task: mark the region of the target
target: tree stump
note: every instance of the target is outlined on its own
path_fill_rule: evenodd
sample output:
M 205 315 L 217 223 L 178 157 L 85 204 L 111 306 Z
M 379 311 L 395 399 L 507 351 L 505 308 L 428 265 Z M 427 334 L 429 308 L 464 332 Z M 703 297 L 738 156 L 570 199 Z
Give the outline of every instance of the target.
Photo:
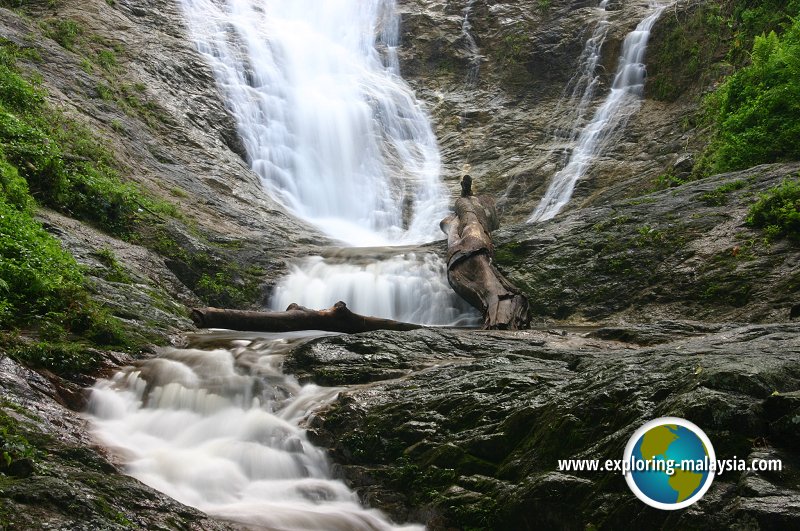
M 476 196 L 467 195 L 456 199 L 455 212 L 443 220 L 439 225 L 448 238 L 447 267 L 448 282 L 457 293 L 473 306 L 482 312 L 484 318 L 483 329 L 508 329 L 512 330 L 528 328 L 530 321 L 527 298 L 495 268 L 493 262 L 494 248 L 490 232 L 499 227 L 494 200 L 486 196 Z

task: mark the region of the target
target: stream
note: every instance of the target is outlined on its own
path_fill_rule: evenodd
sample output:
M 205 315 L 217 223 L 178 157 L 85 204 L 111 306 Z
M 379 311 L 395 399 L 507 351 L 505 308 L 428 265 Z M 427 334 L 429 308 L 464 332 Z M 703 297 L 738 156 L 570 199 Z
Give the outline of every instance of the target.
M 398 58 L 399 20 L 394 0 L 260 0 L 180 0 L 192 38 L 214 72 L 217 85 L 237 123 L 251 169 L 261 178 L 265 191 L 296 216 L 315 225 L 331 238 L 329 252 L 299 260 L 275 286 L 269 307 L 280 311 L 292 302 L 319 310 L 342 300 L 356 313 L 430 325 L 476 326 L 480 317 L 447 284 L 445 263 L 438 254 L 417 245 L 443 238 L 438 224 L 448 211 L 448 196 L 440 178 L 440 156 L 430 117 L 400 75 Z M 304 428 L 315 411 L 332 402 L 343 389 L 301 384 L 281 370 L 284 357 L 292 348 L 316 334 L 254 334 L 220 331 L 190 336 L 188 348 L 163 348 L 157 357 L 139 362 L 94 385 L 88 411 L 95 438 L 124 464 L 128 474 L 182 502 L 218 518 L 256 529 L 341 531 L 417 529 L 421 526 L 398 526 L 379 511 L 363 507 L 355 493 L 335 478 L 325 453 L 308 442 Z M 605 128 L 626 101 L 636 97 L 643 73 L 637 73 L 649 29 L 660 11 L 655 10 L 628 40 L 611 95 L 578 139 L 574 160 L 556 178 L 533 219 L 549 219 L 565 204 Z M 472 2 L 467 2 L 462 27 L 471 55 L 470 83 L 476 83 L 481 59 L 469 25 Z M 594 71 L 605 34 L 603 26 L 587 53 L 587 91 L 595 89 Z
M 325 256 L 312 256 L 295 263 L 275 287 L 269 306 L 280 311 L 292 302 L 313 308 L 326 308 L 341 300 L 358 313 L 430 325 L 476 325 L 479 317 L 447 284 L 445 263 L 439 255 L 415 245 L 443 238 L 437 223 L 446 215 L 448 199 L 440 179 L 440 156 L 430 118 L 400 74 L 396 48 L 399 41 L 399 21 L 393 0 L 291 0 L 180 0 L 193 40 L 211 67 L 228 108 L 235 118 L 252 170 L 261 178 L 265 191 L 296 216 L 317 226 L 335 242 Z M 218 518 L 258 529 L 375 530 L 416 529 L 420 526 L 398 527 L 379 511 L 362 507 L 356 494 L 335 478 L 326 455 L 307 440 L 303 427 L 314 411 L 333 401 L 342 389 L 300 384 L 281 370 L 284 356 L 294 346 L 316 334 L 257 334 L 218 332 L 190 337 L 188 349 L 162 348 L 158 357 L 137 363 L 96 384 L 90 396 L 89 414 L 95 437 L 125 464 L 128 474 L 182 502 Z
M 574 130 L 580 132 L 574 140 L 574 146 L 565 166 L 554 175 L 544 195 L 527 222 L 546 221 L 556 216 L 571 199 L 576 183 L 585 176 L 591 165 L 631 115 L 638 110 L 642 97 L 646 72 L 644 60 L 651 29 L 665 8 L 663 5 L 652 4 L 646 17 L 624 39 L 616 71 L 609 92 L 590 120 L 582 127 L 579 127 L 599 80 L 597 69 L 601 48 L 608 31 L 608 23 L 606 18 L 607 0 L 603 0 L 599 6 L 601 16 L 594 31 L 586 43 L 582 54 L 579 80 L 570 100 L 577 111 Z
M 422 529 L 418 526 L 395 526 L 379 511 L 362 508 L 356 495 L 339 480 L 332 479 L 331 467 L 323 451 L 313 446 L 306 438 L 304 426 L 312 412 L 333 400 L 342 389 L 303 385 L 281 371 L 282 359 L 292 347 L 309 338 L 309 334 L 250 334 L 239 332 L 218 332 L 191 336 L 189 349 L 164 348 L 158 357 L 142 361 L 117 373 L 111 380 L 98 382 L 92 392 L 88 409 L 95 437 L 126 463 L 127 473 L 177 500 L 223 520 L 230 520 L 254 529 L 287 530 L 314 529 L 336 531 Z

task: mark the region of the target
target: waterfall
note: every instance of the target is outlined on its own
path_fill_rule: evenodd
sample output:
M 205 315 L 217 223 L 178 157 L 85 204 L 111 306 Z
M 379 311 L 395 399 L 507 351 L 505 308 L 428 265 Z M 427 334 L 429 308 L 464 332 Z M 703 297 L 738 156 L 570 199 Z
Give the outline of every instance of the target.
M 369 246 L 430 241 L 442 237 L 437 223 L 446 215 L 447 200 L 440 179 L 440 155 L 429 117 L 400 75 L 398 55 L 399 23 L 394 0 L 260 0 L 182 0 L 193 36 L 214 71 L 215 78 L 238 125 L 253 170 L 261 176 L 267 192 L 300 217 L 312 223 L 332 237 L 349 245 Z M 326 267 L 311 259 L 300 263 L 281 284 L 269 306 L 283 310 L 286 299 L 315 308 L 327 308 L 341 298 L 354 310 L 390 318 L 408 317 L 418 322 L 448 324 L 461 322 L 458 297 L 451 291 L 443 293 L 444 276 L 431 283 L 431 268 L 419 268 L 415 257 L 404 265 L 397 259 L 357 272 L 345 263 Z M 407 307 L 411 305 L 445 309 L 440 316 L 421 315 Z M 371 274 L 380 293 L 369 295 L 362 281 Z M 304 283 L 327 286 L 314 294 L 303 288 Z M 414 272 L 424 273 L 418 282 L 410 279 Z M 343 295 L 358 295 L 359 303 Z M 395 273 L 405 267 L 406 275 Z M 378 303 L 379 295 L 389 299 Z M 371 296 L 375 304 L 364 303 Z
M 261 177 L 268 192 L 296 215 L 317 225 L 332 237 L 352 245 L 384 245 L 390 242 L 424 242 L 438 237 L 438 222 L 446 213 L 446 195 L 439 179 L 440 156 L 429 118 L 400 74 L 397 53 L 399 21 L 393 0 L 338 0 L 321 2 L 317 0 L 181 0 L 199 50 L 210 62 L 217 82 L 237 122 L 252 169 Z
M 472 25 L 470 20 L 470 16 L 473 8 L 474 0 L 468 0 L 463 11 L 464 18 L 463 19 L 461 30 L 467 45 L 467 51 L 470 57 L 467 78 L 467 85 L 473 87 L 477 84 L 479 76 L 481 57 L 479 48 L 472 32 Z
M 302 385 L 279 370 L 285 354 L 299 339 L 295 336 L 228 334 L 197 337 L 194 349 L 165 349 L 158 358 L 143 361 L 116 374 L 112 380 L 99 381 L 92 391 L 89 402 L 89 415 L 94 435 L 116 455 L 124 457 L 129 474 L 185 504 L 193 506 L 213 516 L 257 529 L 348 531 L 378 531 L 423 529 L 419 526 L 396 527 L 380 511 L 364 509 L 353 492 L 333 477 L 325 454 L 310 444 L 302 427 L 309 411 L 330 402 L 341 389 Z
M 606 8 L 607 0 L 603 0 L 598 8 L 600 16 L 591 35 L 586 42 L 579 58 L 579 66 L 575 74 L 567 84 L 566 96 L 560 100 L 556 112 L 557 116 L 565 104 L 571 125 L 569 140 L 571 144 L 575 143 L 582 128 L 585 124 L 585 116 L 592 102 L 597 88 L 601 81 L 601 76 L 598 72 L 598 65 L 602 57 L 601 52 L 610 27 Z
M 476 326 L 481 322 L 478 312 L 454 294 L 446 279 L 446 263 L 435 254 L 406 253 L 401 255 L 367 260 L 351 260 L 344 264 L 318 256 L 309 258 L 294 267 L 293 271 L 278 283 L 271 304 L 273 309 L 282 310 L 294 302 L 310 308 L 325 308 L 340 300 L 345 301 L 350 309 L 357 313 L 416 323 L 434 325 Z
M 334 238 L 355 246 L 426 242 L 442 236 L 437 223 L 446 215 L 446 197 L 439 176 L 439 152 L 428 116 L 400 76 L 397 50 L 399 23 L 393 0 L 180 0 L 197 46 L 211 66 L 218 86 L 237 123 L 251 167 L 262 179 L 266 191 L 298 216 L 313 223 Z M 333 477 L 326 455 L 308 441 L 303 427 L 312 411 L 332 401 L 342 389 L 300 384 L 281 370 L 284 354 L 306 334 L 255 335 L 238 332 L 195 337 L 191 349 L 164 349 L 157 358 L 139 362 L 96 384 L 90 396 L 89 415 L 95 437 L 123 461 L 127 472 L 148 485 L 209 514 L 249 528 L 291 530 L 368 531 L 421 528 L 417 526 L 397 527 L 378 511 L 363 508 L 354 492 Z M 475 324 L 478 316 L 447 286 L 444 262 L 434 253 L 359 248 L 307 259 L 293 266 L 290 274 L 278 282 L 271 306 L 281 310 L 290 302 L 323 309 L 342 299 L 356 312 L 428 324 Z
M 654 6 L 651 11 L 624 40 L 621 54 L 610 92 L 595 113 L 591 121 L 582 129 L 566 166 L 555 174 L 547 190 L 527 222 L 545 221 L 553 218 L 570 200 L 576 183 L 583 177 L 593 161 L 602 151 L 604 144 L 613 134 L 639 107 L 644 85 L 645 72 L 644 57 L 651 29 L 663 10 L 665 6 Z M 585 99 L 587 105 L 592 96 L 596 79 L 586 85 L 585 93 L 592 91 Z M 592 49 L 596 44 L 597 29 L 584 49 Z M 590 51 L 588 55 L 599 52 L 599 47 L 594 52 Z M 605 10 L 605 2 L 600 6 Z M 595 68 L 598 58 L 594 58 Z M 587 65 L 592 65 L 590 59 Z

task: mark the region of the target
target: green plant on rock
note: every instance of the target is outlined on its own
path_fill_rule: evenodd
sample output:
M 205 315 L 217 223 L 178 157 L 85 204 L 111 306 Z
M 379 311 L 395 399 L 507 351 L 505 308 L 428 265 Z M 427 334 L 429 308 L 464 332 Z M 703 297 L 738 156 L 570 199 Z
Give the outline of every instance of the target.
M 549 11 L 552 4 L 552 0 L 537 0 L 537 7 L 542 14 L 546 13 Z
M 703 166 L 706 173 L 719 173 L 747 168 L 759 164 L 800 159 L 800 17 L 798 17 L 780 38 L 774 31 L 755 38 L 752 51 L 752 64 L 740 70 L 730 77 L 708 98 L 706 104 L 717 132 L 708 149 Z
M 134 281 L 131 277 L 120 263 L 112 250 L 106 247 L 93 252 L 94 256 L 105 266 L 105 271 L 104 275 L 106 279 L 113 282 L 127 283 L 131 283 Z
M 90 222 L 109 233 L 122 236 L 131 232 L 142 218 L 151 213 L 171 215 L 175 209 L 162 201 L 153 200 L 138 190 L 133 184 L 123 182 L 119 174 L 120 165 L 110 150 L 87 128 L 63 113 L 49 108 L 45 102 L 44 93 L 39 86 L 23 78 L 13 67 L 15 49 L 6 46 L 0 46 L 6 53 L 0 59 L 0 157 L 13 167 L 26 182 L 31 194 L 40 203 L 78 219 Z
M 73 50 L 84 30 L 76 21 L 68 19 L 56 19 L 45 22 L 45 35 L 54 40 L 63 47 L 68 50 Z
M 654 186 L 653 191 L 662 190 L 668 188 L 680 186 L 686 184 L 686 180 L 676 174 L 674 169 L 670 168 L 670 169 L 657 176 L 654 181 Z
M 107 71 L 111 71 L 115 69 L 118 65 L 117 59 L 115 54 L 113 50 L 101 50 L 96 53 L 96 61 L 98 65 L 102 68 Z
M 728 194 L 733 191 L 741 189 L 747 186 L 747 182 L 743 180 L 739 179 L 724 184 L 709 192 L 704 193 L 700 196 L 700 200 L 707 206 L 725 206 L 728 202 Z
M 751 206 L 746 221 L 752 226 L 763 229 L 768 239 L 773 240 L 783 238 L 800 243 L 800 178 L 785 180 L 779 185 L 760 195 L 759 200 Z
M 19 421 L 6 412 L 7 409 L 15 409 L 20 406 L 4 400 L 0 404 L 0 458 L 0 472 L 8 471 L 15 462 L 26 459 L 31 460 L 38 456 L 35 449 L 22 432 Z

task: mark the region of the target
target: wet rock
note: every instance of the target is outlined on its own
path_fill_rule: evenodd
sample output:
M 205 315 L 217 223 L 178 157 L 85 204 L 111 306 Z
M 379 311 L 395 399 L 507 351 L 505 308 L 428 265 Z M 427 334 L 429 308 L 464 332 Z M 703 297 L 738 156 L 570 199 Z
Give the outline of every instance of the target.
M 230 283 L 247 282 L 264 286 L 247 301 L 236 301 L 241 305 L 260 305 L 272 282 L 285 271 L 287 259 L 305 253 L 316 243 L 326 241 L 314 229 L 292 217 L 263 191 L 259 177 L 249 169 L 234 120 L 221 99 L 208 64 L 196 50 L 184 24 L 180 3 L 163 0 L 149 3 L 145 11 L 128 2 L 93 0 L 79 4 L 29 5 L 32 17 L 24 17 L 2 7 L 2 37 L 22 47 L 32 47 L 42 60 L 19 59 L 20 66 L 41 78 L 50 104 L 94 132 L 121 163 L 121 178 L 135 182 L 158 198 L 174 205 L 181 215 L 143 229 L 134 238 L 123 241 L 59 214 L 43 211 L 40 215 L 47 229 L 56 236 L 96 280 L 97 296 L 145 338 L 164 344 L 191 326 L 185 307 L 198 304 L 198 295 L 192 292 L 203 273 L 234 270 Z M 74 23 L 80 44 L 68 50 L 47 35 L 48 19 Z M 96 253 L 103 250 L 113 252 L 130 281 L 108 281 L 108 269 L 97 260 Z M 112 55 L 116 66 L 106 69 L 94 63 L 100 50 Z M 101 85 L 111 94 L 103 99 L 96 94 Z
M 500 197 L 499 206 L 506 222 L 528 219 L 552 177 L 565 163 L 574 145 L 575 128 L 584 124 L 608 94 L 625 35 L 650 11 L 649 2 L 609 2 L 605 16 L 598 8 L 599 2 L 573 0 L 494 2 L 423 0 L 405 0 L 399 3 L 403 34 L 400 56 L 402 71 L 431 110 L 442 152 L 444 176 L 456 196 L 459 178 L 466 172 L 474 176 L 477 193 L 490 193 Z M 677 156 L 691 156 L 701 147 L 689 131 L 677 131 L 675 124 L 689 121 L 696 111 L 699 98 L 667 103 L 653 99 L 649 91 L 639 110 L 606 146 L 575 191 L 575 202 L 567 208 L 600 204 L 612 198 L 628 197 L 651 187 L 655 178 L 670 168 Z M 576 120 L 574 113 L 578 100 L 570 101 L 580 76 L 578 63 L 586 42 L 604 15 L 610 24 L 596 72 L 599 82 L 584 117 Z M 677 18 L 695 7 L 683 2 L 671 8 Z M 464 24 L 465 18 L 478 51 L 470 50 Z M 703 90 L 707 80 L 695 78 L 688 81 Z
M 661 320 L 786 322 L 790 317 L 800 276 L 800 248 L 787 242 L 765 243 L 761 232 L 748 226 L 745 221 L 754 196 L 799 171 L 798 163 L 763 166 L 688 183 L 679 187 L 564 214 L 556 221 L 510 226 L 495 232 L 495 258 L 500 270 L 529 297 L 534 323 L 554 319 L 581 322 L 656 322 Z
M 543 330 L 515 334 L 448 331 L 383 332 L 319 339 L 313 350 L 326 353 L 316 364 L 333 371 L 351 365 L 359 354 L 366 371 L 381 364 L 363 353 L 365 343 L 392 353 L 413 344 L 407 355 L 423 366 L 426 355 L 436 364 L 398 379 L 379 381 L 343 392 L 338 400 L 317 415 L 313 429 L 318 442 L 328 447 L 340 470 L 366 499 L 393 501 L 382 507 L 399 517 L 426 522 L 432 530 L 471 527 L 494 529 L 555 529 L 616 528 L 622 526 L 726 526 L 738 521 L 754 521 L 762 529 L 778 529 L 792 518 L 800 501 L 800 491 L 792 473 L 732 472 L 719 476 L 705 499 L 685 511 L 663 512 L 646 507 L 629 492 L 622 475 L 611 473 L 566 473 L 557 469 L 559 458 L 618 459 L 632 433 L 646 421 L 659 416 L 680 416 L 698 424 L 709 435 L 719 458 L 750 458 L 764 454 L 783 459 L 787 469 L 798 459 L 796 427 L 788 422 L 797 415 L 795 397 L 800 388 L 800 332 L 792 325 L 664 325 L 659 332 L 654 325 L 628 326 L 629 337 L 654 339 L 649 347 L 572 331 L 560 336 Z

